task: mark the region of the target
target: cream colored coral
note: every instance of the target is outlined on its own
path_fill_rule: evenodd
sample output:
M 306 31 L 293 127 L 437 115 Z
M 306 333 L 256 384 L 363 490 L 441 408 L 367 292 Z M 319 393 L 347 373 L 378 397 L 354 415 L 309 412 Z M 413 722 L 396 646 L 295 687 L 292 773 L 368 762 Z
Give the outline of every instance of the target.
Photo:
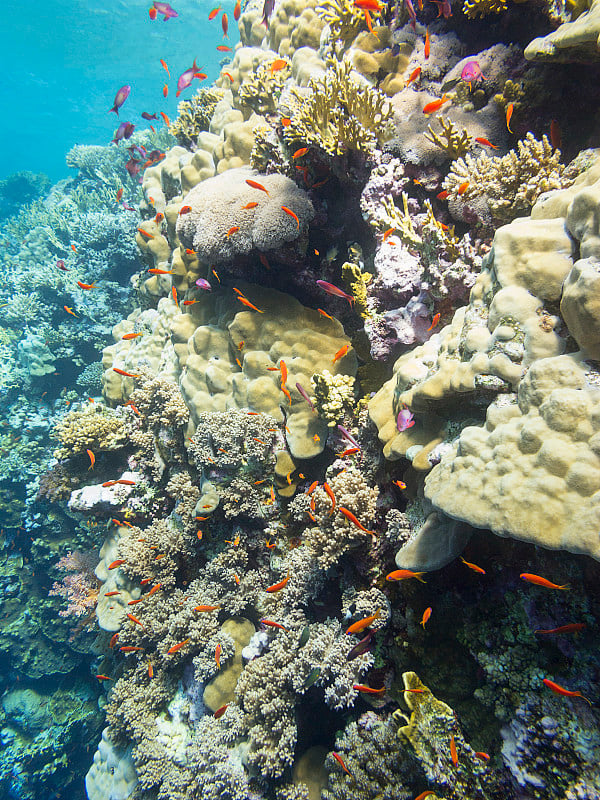
M 355 378 L 351 375 L 345 375 L 341 374 L 333 375 L 327 369 L 321 373 L 313 375 L 311 379 L 314 395 L 312 399 L 319 414 L 327 423 L 328 427 L 332 428 L 340 421 L 345 412 L 352 409 L 354 402 L 354 390 Z
M 558 28 L 545 36 L 534 39 L 526 46 L 524 55 L 527 60 L 561 62 L 587 62 L 600 60 L 600 0 L 591 0 L 589 9 L 580 14 L 574 21 L 564 23 Z
M 269 46 L 281 56 L 291 57 L 298 48 L 307 47 L 318 50 L 324 22 L 315 10 L 318 0 L 283 0 L 277 6 L 269 21 L 269 26 L 267 35 Z
M 235 645 L 235 653 L 223 666 L 216 676 L 206 684 L 203 695 L 203 702 L 208 709 L 213 712 L 222 706 L 234 701 L 236 684 L 243 668 L 242 659 L 242 651 L 248 644 L 255 631 L 254 624 L 247 619 L 241 618 L 229 618 L 221 625 L 221 632 L 231 636 Z
M 375 28 L 373 33 L 365 31 L 357 36 L 345 57 L 355 70 L 368 80 L 371 85 L 376 86 L 388 96 L 392 96 L 405 87 L 405 73 L 409 64 L 414 49 L 411 43 L 405 42 L 398 44 L 398 53 L 392 56 L 392 38 L 390 29 L 386 26 L 380 25 Z
M 564 284 L 560 310 L 571 334 L 581 349 L 592 359 L 600 360 L 600 266 L 597 260 L 590 259 L 576 261 Z
M 517 404 L 492 404 L 488 409 L 485 427 L 465 427 L 452 451 L 427 475 L 425 493 L 435 506 L 451 516 L 464 520 L 477 527 L 489 528 L 499 535 L 512 537 L 553 549 L 563 549 L 600 558 L 600 390 L 592 387 L 586 378 L 586 367 L 578 356 L 567 355 L 536 361 L 519 387 Z
M 96 606 L 96 618 L 101 629 L 110 632 L 114 632 L 119 630 L 128 610 L 128 603 L 139 598 L 141 594 L 141 590 L 138 584 L 132 580 L 119 568 L 109 569 L 109 565 L 120 557 L 119 544 L 121 536 L 125 534 L 126 528 L 120 527 L 105 540 L 100 550 L 100 561 L 95 571 L 96 576 L 102 584 L 99 590 L 98 599 Z M 119 594 L 108 598 L 105 593 L 118 591 Z
M 216 145 L 214 152 L 214 156 L 216 164 L 216 173 L 221 174 L 228 170 L 249 164 L 254 142 L 254 129 L 265 125 L 266 121 L 264 117 L 253 113 L 249 120 L 232 122 L 225 126 L 223 133 L 223 140 Z
M 59 440 L 61 445 L 53 454 L 57 459 L 61 460 L 85 453 L 88 448 L 94 452 L 115 450 L 124 447 L 127 442 L 127 431 L 124 419 L 110 409 L 98 404 L 89 403 L 81 408 L 69 411 L 55 426 L 53 430 L 53 436 Z

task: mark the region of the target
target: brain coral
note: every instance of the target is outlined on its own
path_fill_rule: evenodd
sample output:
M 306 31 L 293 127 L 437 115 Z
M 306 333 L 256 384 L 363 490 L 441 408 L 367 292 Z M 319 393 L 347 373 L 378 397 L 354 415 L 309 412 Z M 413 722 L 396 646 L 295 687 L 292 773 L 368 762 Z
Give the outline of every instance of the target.
M 591 375 L 579 356 L 564 355 L 535 362 L 519 386 L 517 404 L 495 403 L 489 407 L 485 427 L 465 427 L 454 448 L 426 478 L 425 495 L 439 508 L 453 517 L 465 520 L 476 527 L 489 527 L 497 534 L 516 538 L 551 548 L 587 554 L 600 559 L 600 390 L 592 385 L 590 378 L 597 383 L 598 373 Z
M 177 233 L 183 245 L 194 250 L 202 262 L 209 263 L 223 263 L 237 255 L 250 253 L 253 249 L 268 251 L 295 240 L 314 215 L 313 206 L 305 192 L 289 179 L 279 174 L 258 175 L 248 168 L 237 168 L 204 181 L 187 194 L 184 199 L 184 207 L 189 204 L 191 211 L 179 217 L 177 224 Z M 266 191 L 251 187 L 246 180 L 252 180 L 264 186 Z M 297 214 L 298 224 L 290 214 L 281 209 L 285 207 Z M 258 203 L 256 207 L 242 208 L 252 202 Z

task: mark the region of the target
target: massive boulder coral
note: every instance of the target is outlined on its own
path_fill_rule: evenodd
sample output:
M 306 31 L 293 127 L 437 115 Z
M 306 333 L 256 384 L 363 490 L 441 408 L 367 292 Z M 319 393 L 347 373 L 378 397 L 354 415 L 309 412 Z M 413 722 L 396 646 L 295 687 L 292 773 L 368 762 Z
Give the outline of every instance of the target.
M 425 484 L 425 496 L 450 516 L 465 520 L 476 527 L 488 527 L 497 534 L 516 538 L 554 549 L 563 549 L 600 559 L 600 432 L 598 372 L 589 368 L 578 356 L 565 355 L 534 362 L 519 387 L 517 403 L 493 403 L 488 409 L 485 427 L 465 427 L 453 448 L 429 474 Z
M 532 61 L 565 62 L 596 62 L 600 60 L 600 2 L 596 0 L 591 0 L 589 7 L 573 21 L 563 23 L 559 28 L 543 37 L 533 39 L 525 49 L 525 58 Z
M 254 249 L 264 252 L 281 246 L 296 239 L 314 216 L 313 206 L 305 192 L 284 175 L 260 175 L 247 168 L 239 168 L 205 181 L 193 189 L 184 199 L 184 206 L 191 206 L 191 211 L 179 217 L 176 230 L 183 245 L 194 250 L 202 262 L 217 264 L 229 261 L 237 255 L 250 253 Z M 298 219 L 297 223 L 282 207 L 292 210 Z M 261 184 L 266 191 L 255 188 L 248 181 Z M 258 203 L 255 207 L 243 208 L 253 203 Z

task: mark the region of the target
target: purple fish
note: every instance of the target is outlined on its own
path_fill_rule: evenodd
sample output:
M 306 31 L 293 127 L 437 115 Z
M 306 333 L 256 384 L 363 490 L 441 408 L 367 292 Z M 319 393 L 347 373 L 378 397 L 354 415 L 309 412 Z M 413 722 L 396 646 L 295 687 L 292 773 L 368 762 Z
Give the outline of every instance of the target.
M 128 205 L 124 202 L 122 204 L 123 209 L 129 211 L 136 211 L 136 209 Z
M 139 173 L 141 166 L 141 161 L 136 160 L 132 157 L 126 162 L 125 167 L 131 177 Z
M 345 438 L 354 446 L 361 449 L 358 443 L 350 433 L 344 426 L 338 424 L 337 427 L 341 434 Z
M 415 425 L 414 417 L 411 411 L 405 406 L 398 414 L 397 419 L 397 429 L 399 432 L 403 432 L 411 427 Z
M 332 296 L 336 296 L 347 300 L 350 304 L 352 306 L 354 302 L 354 298 L 353 297 L 334 285 L 326 281 L 321 280 L 317 280 L 316 283 L 319 287 Z
M 309 405 L 314 412 L 315 407 L 311 400 L 309 396 L 299 382 L 296 382 L 296 387 L 298 391 L 303 398 Z
M 141 117 L 146 120 L 157 120 L 159 115 L 155 114 L 157 113 L 151 114 L 148 112 L 141 112 Z
M 200 68 L 196 65 L 196 61 L 194 58 L 193 66 L 185 70 L 179 77 L 177 83 L 177 88 L 176 97 L 178 97 L 182 91 L 190 86 L 195 76 L 195 74 Z
M 169 3 L 161 2 L 157 2 L 156 0 L 153 2 L 153 6 L 157 11 L 158 13 L 163 14 L 163 21 L 173 18 L 178 17 L 178 13 L 171 7 Z
M 417 22 L 416 13 L 413 4 L 410 0 L 405 0 L 405 4 L 409 15 L 410 20 L 410 24 L 414 31 L 416 29 L 416 20 Z
M 146 150 L 143 146 L 139 145 L 131 145 L 126 149 L 130 154 L 132 158 L 136 156 L 136 151 L 142 159 L 146 157 Z
M 264 0 L 263 13 L 263 18 L 261 22 L 268 30 L 270 17 L 273 11 L 275 3 L 275 0 Z
M 461 73 L 461 78 L 464 82 L 469 83 L 481 81 L 485 80 L 480 67 L 476 60 L 470 60 L 464 66 Z
M 370 631 L 367 635 L 351 648 L 346 657 L 347 661 L 350 661 L 371 650 L 373 647 L 372 637 L 373 639 L 375 631 Z
M 115 112 L 118 116 L 118 111 L 128 97 L 130 93 L 131 89 L 131 85 L 125 85 L 119 89 L 115 96 L 113 107 L 108 112 Z
M 66 268 L 64 260 L 61 259 L 56 262 L 56 266 L 63 271 L 68 271 L 67 266 Z
M 208 291 L 212 291 L 212 288 L 210 284 L 206 279 L 200 278 L 196 280 L 195 285 L 199 288 Z
M 432 0 L 438 7 L 438 17 L 443 15 L 445 19 L 447 19 L 452 16 L 452 12 L 450 0 Z

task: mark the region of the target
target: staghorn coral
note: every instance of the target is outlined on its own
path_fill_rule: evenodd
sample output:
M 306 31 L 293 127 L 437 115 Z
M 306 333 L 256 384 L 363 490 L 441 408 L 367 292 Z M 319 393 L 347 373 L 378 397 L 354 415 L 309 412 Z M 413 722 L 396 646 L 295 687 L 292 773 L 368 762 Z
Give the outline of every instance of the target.
M 225 90 L 214 87 L 206 88 L 200 87 L 190 100 L 181 101 L 177 107 L 178 114 L 169 127 L 169 133 L 176 138 L 179 144 L 189 149 L 195 149 L 199 134 L 209 130 L 210 121 L 217 105 L 225 95 Z
M 88 448 L 94 452 L 117 450 L 125 446 L 127 442 L 127 431 L 124 419 L 111 409 L 98 404 L 90 403 L 81 408 L 71 410 L 55 425 L 52 434 L 59 441 L 61 446 L 55 451 L 55 458 L 62 460 L 85 453 Z
M 352 411 L 354 405 L 355 387 L 355 380 L 353 376 L 340 374 L 332 375 L 327 369 L 320 373 L 314 374 L 311 378 L 311 383 L 314 394 L 313 401 L 318 414 L 327 421 L 328 427 L 333 428 L 343 417 L 346 412 Z
M 284 140 L 291 146 L 300 141 L 324 151 L 331 156 L 342 155 L 347 150 L 367 151 L 378 145 L 391 135 L 389 124 L 393 116 L 391 107 L 383 93 L 370 87 L 358 84 L 351 76 L 351 65 L 347 63 L 340 64 L 336 62 L 322 77 L 311 78 L 306 89 L 293 87 L 282 97 L 282 106 L 287 106 L 291 123 L 283 131 Z
M 284 67 L 276 70 L 272 68 L 274 61 L 269 62 L 265 59 L 258 64 L 249 74 L 245 76 L 237 91 L 237 105 L 243 109 L 250 109 L 256 113 L 262 115 L 275 112 L 279 98 L 285 83 L 290 75 L 290 64 L 286 63 Z
M 439 133 L 434 130 L 431 124 L 428 127 L 428 131 L 424 134 L 427 139 L 445 151 L 449 158 L 455 159 L 464 156 L 470 148 L 472 144 L 472 139 L 465 127 L 460 133 L 452 121 L 441 116 L 436 120 L 440 122 L 441 130 Z
M 351 43 L 361 31 L 366 30 L 367 26 L 364 12 L 357 7 L 351 0 L 325 0 L 316 7 L 316 13 L 328 25 L 334 40 L 340 40 L 344 47 Z M 380 21 L 381 11 L 374 10 L 369 12 L 374 23 Z
M 478 17 L 483 17 L 489 14 L 499 14 L 505 12 L 507 8 L 506 0 L 464 0 L 463 7 L 463 12 L 469 19 L 475 19 Z
M 502 157 L 489 157 L 484 153 L 477 157 L 468 155 L 453 162 L 442 186 L 449 194 L 450 201 L 465 202 L 483 196 L 495 218 L 505 221 L 509 221 L 528 212 L 542 193 L 550 190 L 563 188 L 572 184 L 576 175 L 566 174 L 564 165 L 560 163 L 561 152 L 553 149 L 545 134 L 539 142 L 530 131 L 524 140 L 520 140 L 517 145 L 518 151 L 513 150 Z M 459 194 L 459 187 L 466 182 L 468 187 Z

